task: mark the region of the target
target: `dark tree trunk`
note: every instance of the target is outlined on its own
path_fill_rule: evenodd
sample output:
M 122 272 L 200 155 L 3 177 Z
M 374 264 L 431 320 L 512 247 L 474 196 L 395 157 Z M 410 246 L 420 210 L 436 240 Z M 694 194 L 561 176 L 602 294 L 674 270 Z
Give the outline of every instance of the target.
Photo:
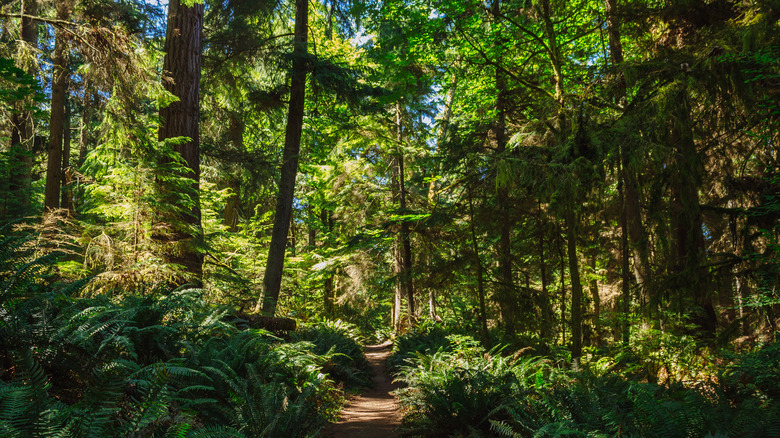
M 631 165 L 631 152 L 623 145 L 619 145 L 620 161 L 619 182 L 622 186 L 623 192 L 621 204 L 621 239 L 625 238 L 627 245 L 630 238 L 630 246 L 626 248 L 621 257 L 629 258 L 629 248 L 633 251 L 634 274 L 639 290 L 643 321 L 643 325 L 647 327 L 654 313 L 653 308 L 654 301 L 650 295 L 651 289 L 648 283 L 650 272 L 649 244 L 642 220 L 640 201 L 641 192 L 636 172 Z M 624 62 L 619 19 L 615 16 L 618 0 L 605 0 L 605 6 L 608 22 L 608 34 L 610 46 L 610 54 L 613 65 L 618 70 Z M 621 107 L 625 106 L 626 92 L 626 85 L 624 73 L 620 70 L 617 74 L 617 83 L 615 95 L 615 102 Z M 624 274 L 623 280 L 624 312 L 630 307 L 629 284 Z M 627 261 L 622 265 L 622 269 L 628 270 L 629 266 Z
M 487 325 L 486 305 L 484 289 L 483 270 L 481 260 L 479 255 L 479 251 L 474 222 L 473 196 L 471 187 L 469 187 L 469 195 L 470 229 L 474 254 L 478 290 L 477 288 L 479 302 L 480 322 L 481 335 L 484 346 L 489 344 L 489 335 Z
M 601 344 L 601 323 L 600 319 L 601 313 L 601 300 L 599 292 L 598 282 L 595 277 L 596 271 L 596 260 L 595 256 L 592 256 L 590 262 L 592 272 L 594 276 L 589 280 L 589 291 L 591 295 L 591 299 L 593 300 L 593 309 L 592 324 L 593 328 L 591 338 L 591 343 L 600 346 Z
M 99 97 L 96 91 L 90 85 L 88 80 L 84 85 L 85 92 L 83 97 L 78 139 L 78 154 L 76 160 L 76 169 L 79 169 L 84 163 L 89 150 L 94 143 L 94 137 L 92 127 L 92 121 L 99 103 Z M 82 180 L 79 174 L 74 173 L 75 180 L 71 189 L 72 193 L 74 211 L 79 210 L 83 200 L 84 191 L 81 185 Z
M 161 124 L 159 134 L 160 141 L 176 137 L 188 137 L 189 141 L 174 146 L 174 151 L 181 155 L 191 172 L 187 176 L 192 179 L 192 190 L 195 201 L 191 211 L 187 212 L 183 217 L 172 218 L 171 222 L 175 224 L 183 222 L 191 226 L 186 227 L 174 225 L 173 240 L 177 241 L 179 248 L 174 254 L 170 255 L 169 261 L 182 266 L 189 275 L 193 276 L 197 285 L 202 281 L 202 257 L 196 245 L 201 238 L 201 218 L 199 194 L 200 160 L 199 135 L 199 88 L 201 75 L 202 53 L 202 37 L 204 5 L 196 3 L 192 8 L 182 4 L 182 0 L 170 0 L 168 13 L 163 70 L 164 77 L 163 84 L 166 90 L 177 96 L 179 100 L 160 110 Z M 194 228 L 197 232 L 188 231 Z
M 572 343 L 572 368 L 578 371 L 582 352 L 582 287 L 579 270 L 576 240 L 577 231 L 576 226 L 577 219 L 575 214 L 570 208 L 566 215 L 565 219 L 567 246 L 567 253 L 570 275 L 572 290 L 571 321 Z
M 673 111 L 670 130 L 670 143 L 675 149 L 675 177 L 671 184 L 672 188 L 671 211 L 674 236 L 675 260 L 674 268 L 680 290 L 688 291 L 701 311 L 694 314 L 694 321 L 703 332 L 713 336 L 717 326 L 717 318 L 701 264 L 701 260 L 704 250 L 704 240 L 698 192 L 701 182 L 701 161 L 694 141 L 692 121 L 690 115 L 690 99 L 685 81 L 688 79 L 682 79 L 675 85 L 677 89 L 672 98 Z
M 68 99 L 66 101 L 64 126 L 63 129 L 63 143 L 62 166 L 62 189 L 61 208 L 67 210 L 69 214 L 73 214 L 73 206 L 72 171 L 70 166 L 71 144 L 71 108 Z
M 23 107 L 18 108 L 11 117 L 11 146 L 12 160 L 19 164 L 12 167 L 9 176 L 9 199 L 5 200 L 12 205 L 6 204 L 6 214 L 13 216 L 23 215 L 28 211 L 30 204 L 29 192 L 31 187 L 32 173 L 34 134 L 32 119 L 32 111 Z M 29 18 L 22 18 L 20 31 L 23 42 L 33 49 L 37 49 L 38 33 L 38 23 Z M 23 3 L 24 10 L 22 12 L 27 16 L 37 16 L 37 0 L 28 0 Z M 30 74 L 34 74 L 36 69 L 30 67 L 25 70 Z
M 497 181 L 497 200 L 499 227 L 499 269 L 498 302 L 507 335 L 515 334 L 517 317 L 514 289 L 512 269 L 511 242 L 512 219 L 509 213 L 509 192 L 506 181 Z M 507 85 L 505 75 L 500 69 L 496 69 L 495 76 L 496 94 L 496 109 L 497 117 L 495 121 L 493 130 L 496 143 L 496 154 L 501 155 L 505 153 L 507 144 L 506 127 L 506 101 Z M 491 4 L 493 17 L 497 20 L 500 14 L 500 0 L 494 0 Z
M 410 327 L 415 325 L 416 313 L 414 297 L 412 266 L 412 257 L 409 222 L 402 220 L 396 239 L 396 260 L 398 275 L 400 282 L 400 295 L 407 299 L 408 313 L 408 320 Z M 406 214 L 406 201 L 405 174 L 403 153 L 399 150 L 393 159 L 393 185 L 395 189 L 394 197 L 401 215 Z M 397 145 L 400 150 L 403 144 L 402 110 L 400 102 L 396 104 Z
M 543 215 L 541 207 L 541 202 L 538 202 L 538 245 L 540 261 L 541 293 L 539 300 L 542 316 L 542 320 L 540 326 L 540 338 L 544 341 L 551 341 L 553 324 L 553 312 L 550 297 L 548 294 L 547 275 L 547 267 L 545 251 L 545 230 L 543 220 Z
M 447 139 L 450 121 L 452 114 L 452 110 L 458 78 L 455 76 L 447 93 L 445 101 L 444 111 L 440 121 L 440 129 L 438 135 L 436 146 L 437 150 L 440 150 L 440 145 Z M 436 200 L 436 178 L 438 169 L 432 168 L 431 172 L 427 195 L 428 207 L 432 212 L 435 208 Z M 442 321 L 437 311 L 437 305 L 436 301 L 437 291 L 435 287 L 428 285 L 429 316 L 432 321 Z M 431 262 L 433 249 L 428 249 L 426 256 L 426 264 L 429 271 L 434 269 Z
M 628 346 L 630 338 L 630 326 L 629 317 L 631 296 L 630 291 L 629 256 L 629 239 L 627 214 L 626 205 L 626 195 L 624 189 L 624 178 L 620 178 L 618 185 L 618 190 L 621 203 L 620 223 L 621 229 L 621 286 L 620 311 L 621 315 L 619 329 L 621 333 L 622 342 L 624 346 Z
M 60 206 L 62 171 L 63 139 L 63 131 L 65 122 L 66 102 L 69 78 L 66 32 L 60 29 L 56 29 L 55 46 L 53 58 L 53 69 L 50 127 L 48 150 L 48 157 L 45 190 L 44 204 L 45 210 L 57 210 Z M 57 6 L 57 19 L 62 20 L 68 20 L 73 1 L 60 1 Z
M 237 175 L 231 173 L 228 177 L 227 185 L 230 190 L 230 194 L 226 200 L 223 222 L 228 228 L 229 231 L 234 233 L 238 231 L 240 200 L 241 178 Z M 230 140 L 235 151 L 244 151 L 244 146 L 243 138 L 244 130 L 244 124 L 235 114 L 231 114 L 230 119 L 229 132 Z
M 296 0 L 296 10 L 291 88 L 279 187 L 272 236 L 264 279 L 264 295 L 258 303 L 256 310 L 262 309 L 263 316 L 274 316 L 280 292 L 289 227 L 292 214 L 292 207 L 302 131 L 305 101 L 305 93 L 307 70 L 306 60 L 308 31 L 308 0 Z
M 323 298 L 325 314 L 327 316 L 332 316 L 335 312 L 335 294 L 334 279 L 333 275 L 329 275 L 329 276 L 325 278 L 323 286 Z
M 563 344 L 566 344 L 566 330 L 567 326 L 566 321 L 566 289 L 565 284 L 566 262 L 566 253 L 563 244 L 562 231 L 559 225 L 557 228 L 557 242 L 559 261 L 560 280 L 559 287 L 560 299 L 561 319 L 560 324 Z

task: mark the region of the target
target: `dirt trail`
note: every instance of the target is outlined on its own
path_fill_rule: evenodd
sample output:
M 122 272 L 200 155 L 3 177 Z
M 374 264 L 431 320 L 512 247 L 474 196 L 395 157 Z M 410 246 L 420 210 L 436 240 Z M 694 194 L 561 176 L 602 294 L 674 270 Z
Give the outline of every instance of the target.
M 329 438 L 348 438 L 352 437 L 367 438 L 391 438 L 400 436 L 395 430 L 400 424 L 402 416 L 398 404 L 390 392 L 398 387 L 393 384 L 387 372 L 387 359 L 390 354 L 390 342 L 366 347 L 366 355 L 374 373 L 374 387 L 366 392 L 352 398 L 342 412 L 340 421 L 324 430 L 323 436 Z

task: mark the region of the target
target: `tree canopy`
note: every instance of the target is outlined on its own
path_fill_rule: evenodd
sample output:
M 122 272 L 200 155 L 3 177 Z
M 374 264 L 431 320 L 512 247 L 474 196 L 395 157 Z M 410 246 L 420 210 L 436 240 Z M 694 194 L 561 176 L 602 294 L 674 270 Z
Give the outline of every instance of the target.
M 443 330 L 476 338 L 474 349 L 505 345 L 560 359 L 576 371 L 593 369 L 602 357 L 619 367 L 631 363 L 648 368 L 640 378 L 652 383 L 707 379 L 717 367 L 694 373 L 694 361 L 717 363 L 722 351 L 750 351 L 776 342 L 780 312 L 780 107 L 780 5 L 769 0 L 490 0 L 281 1 L 195 0 L 7 0 L 0 3 L 0 216 L 5 253 L 0 251 L 1 337 L 36 290 L 68 290 L 72 301 L 136 299 L 146 311 L 192 288 L 200 291 L 201 318 L 217 307 L 241 320 L 270 325 L 342 320 L 364 336 L 384 338 Z M 31 382 L 47 367 L 43 353 L 2 353 L 2 366 L 24 362 Z M 12 292 L 18 259 L 38 264 L 26 292 Z M 517 437 L 515 412 L 478 427 Z M 420 383 L 409 368 L 402 377 L 411 387 Z M 474 352 L 452 340 L 462 358 Z M 204 373 L 230 373 L 214 366 Z M 198 355 L 218 354 L 203 346 Z

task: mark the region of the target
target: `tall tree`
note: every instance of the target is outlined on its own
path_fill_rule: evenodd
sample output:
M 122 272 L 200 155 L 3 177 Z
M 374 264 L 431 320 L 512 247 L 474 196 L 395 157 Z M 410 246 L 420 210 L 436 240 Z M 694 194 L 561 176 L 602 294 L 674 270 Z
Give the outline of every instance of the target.
M 173 228 L 172 238 L 177 242 L 178 248 L 172 252 L 169 261 L 183 266 L 186 272 L 194 276 L 196 283 L 202 280 L 202 257 L 196 246 L 201 237 L 201 219 L 200 202 L 198 194 L 200 177 L 199 104 L 202 55 L 202 37 L 204 5 L 196 0 L 171 0 L 168 5 L 168 11 L 163 68 L 163 84 L 166 90 L 179 99 L 160 109 L 160 126 L 158 136 L 160 142 L 171 139 L 186 137 L 186 141 L 175 141 L 172 149 L 182 157 L 190 173 L 186 176 L 191 178 L 194 198 L 190 206 L 178 217 L 169 218 Z
M 48 157 L 44 205 L 46 210 L 54 210 L 60 207 L 62 172 L 63 140 L 64 134 L 69 76 L 66 30 L 57 28 L 55 35 L 55 45 L 52 70 L 52 89 L 50 127 L 48 150 Z M 57 3 L 57 20 L 67 21 L 76 0 L 64 0 Z
M 303 124 L 307 70 L 308 18 L 308 0 L 296 0 L 296 9 L 292 69 L 290 88 L 290 96 L 280 180 L 271 240 L 263 283 L 264 287 L 263 296 L 258 302 L 255 311 L 261 310 L 265 316 L 274 316 L 280 293 L 287 240 L 292 212 L 295 184 L 298 168 L 298 162 Z
M 511 238 L 513 219 L 509 213 L 510 205 L 508 182 L 497 176 L 497 193 L 496 202 L 498 211 L 499 227 L 498 263 L 499 271 L 498 302 L 501 309 L 501 314 L 507 335 L 515 334 L 517 318 L 516 312 L 517 308 L 512 267 Z M 493 124 L 493 134 L 495 141 L 495 152 L 499 160 L 503 160 L 507 150 L 507 78 L 502 68 L 496 67 L 495 74 L 496 101 L 495 105 L 496 119 Z M 501 34 L 500 16 L 501 16 L 501 0 L 493 0 L 491 7 L 492 20 L 494 24 L 495 44 L 498 59 L 502 58 L 504 39 Z
M 402 219 L 396 237 L 394 244 L 395 259 L 397 279 L 396 296 L 396 306 L 399 307 L 399 295 L 407 300 L 408 318 L 409 326 L 415 325 L 416 315 L 412 267 L 412 254 L 409 223 L 406 219 Z M 407 198 L 403 146 L 405 141 L 404 136 L 403 111 L 401 102 L 397 102 L 395 106 L 397 151 L 393 157 L 392 183 L 394 203 L 398 209 L 400 216 L 407 215 Z M 396 308 L 396 315 L 400 315 L 400 308 Z

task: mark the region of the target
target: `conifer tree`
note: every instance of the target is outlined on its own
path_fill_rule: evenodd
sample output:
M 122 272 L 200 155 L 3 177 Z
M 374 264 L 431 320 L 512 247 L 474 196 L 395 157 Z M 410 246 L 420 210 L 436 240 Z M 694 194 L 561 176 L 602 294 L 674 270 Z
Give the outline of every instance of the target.
M 163 69 L 163 86 L 178 100 L 160 109 L 160 117 L 159 142 L 169 141 L 173 144 L 173 148 L 181 157 L 189 171 L 188 177 L 193 180 L 190 203 L 182 217 L 171 217 L 165 218 L 172 228 L 171 239 L 176 242 L 177 248 L 171 252 L 169 261 L 183 266 L 186 272 L 194 277 L 196 283 L 202 282 L 202 268 L 203 260 L 198 248 L 198 244 L 202 237 L 199 191 L 200 167 L 199 122 L 199 105 L 202 53 L 202 37 L 204 5 L 196 0 L 171 0 L 168 5 L 168 12 Z M 182 194 L 172 194 L 170 202 L 180 202 Z
M 8 182 L 10 207 L 7 212 L 11 216 L 22 214 L 28 209 L 30 204 L 29 193 L 31 187 L 34 143 L 33 112 L 28 108 L 23 108 L 26 102 L 21 102 L 18 106 L 11 117 L 11 153 L 12 161 L 19 163 L 10 169 Z M 22 3 L 21 17 L 21 40 L 25 47 L 20 47 L 19 51 L 28 53 L 23 59 L 23 70 L 30 75 L 35 75 L 34 63 L 29 58 L 38 46 L 38 24 L 32 17 L 37 15 L 38 5 L 37 0 L 28 0 Z
M 262 310 L 263 315 L 270 316 L 275 315 L 277 301 L 279 299 L 288 234 L 292 212 L 296 175 L 298 171 L 298 162 L 303 124 L 307 70 L 308 18 L 308 0 L 296 0 L 295 28 L 289 106 L 281 168 L 281 173 L 271 240 L 263 283 L 264 287 L 263 296 L 258 302 L 255 311 Z
M 55 49 L 53 57 L 52 76 L 52 91 L 49 141 L 44 206 L 46 210 L 55 210 L 60 207 L 61 193 L 63 144 L 69 76 L 66 31 L 58 28 L 55 33 Z M 67 21 L 76 0 L 64 0 L 57 3 L 57 20 Z

